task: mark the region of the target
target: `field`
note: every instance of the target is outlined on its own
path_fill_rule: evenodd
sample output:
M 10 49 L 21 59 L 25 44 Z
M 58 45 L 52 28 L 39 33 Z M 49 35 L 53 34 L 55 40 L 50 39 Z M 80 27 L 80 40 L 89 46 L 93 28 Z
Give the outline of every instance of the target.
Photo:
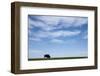
M 89 58 L 86 56 L 82 57 L 66 57 L 54 58 L 32 58 L 27 60 L 32 61 L 33 61 L 36 60 L 34 61 L 39 60 L 53 60 L 66 59 L 80 59 Z

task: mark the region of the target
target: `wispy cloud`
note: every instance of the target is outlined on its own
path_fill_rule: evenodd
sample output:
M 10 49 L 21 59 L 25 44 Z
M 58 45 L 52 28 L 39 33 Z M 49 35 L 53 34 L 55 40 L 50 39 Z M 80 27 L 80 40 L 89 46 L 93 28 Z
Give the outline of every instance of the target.
M 68 36 L 72 36 L 80 34 L 80 30 L 77 30 L 73 31 L 58 31 L 51 33 L 50 32 L 51 36 L 56 37 L 60 37 L 60 36 L 64 37 Z
M 39 38 L 31 38 L 33 37 L 29 38 L 29 40 L 34 41 L 41 41 L 41 39 Z
M 38 27 L 46 31 L 57 29 L 64 28 L 73 27 L 77 27 L 82 26 L 82 25 L 87 23 L 88 19 L 85 17 L 80 18 L 82 17 L 60 17 L 54 16 L 56 17 L 50 16 L 31 16 L 31 19 L 29 15 L 29 27 L 31 28 L 34 27 L 32 28 L 37 27 Z
M 69 37 L 79 35 L 81 32 L 81 30 L 75 28 L 83 26 L 85 24 L 87 24 L 87 20 L 89 20 L 85 17 L 65 17 L 51 16 L 29 16 L 29 21 L 28 19 L 29 23 L 28 21 L 29 25 L 29 35 L 31 35 L 30 38 L 30 40 L 36 41 L 40 41 L 44 38 L 53 39 L 50 41 L 55 42 L 61 42 L 61 40 L 57 40 L 58 37 Z M 70 27 L 71 28 L 72 27 L 73 29 L 73 27 L 76 29 L 70 30 L 66 29 Z M 35 29 L 35 33 L 34 31 Z M 64 30 L 65 29 L 67 30 Z
M 64 41 L 59 39 L 52 39 L 51 42 L 54 43 L 64 43 Z
M 47 31 L 49 32 L 41 31 L 40 31 L 36 33 L 35 32 L 33 36 L 40 38 L 52 38 L 63 37 L 74 36 L 80 34 L 82 32 L 79 30 L 69 31 L 65 31 L 61 30 L 63 31 L 59 30 L 61 31 L 55 31 L 51 32 Z

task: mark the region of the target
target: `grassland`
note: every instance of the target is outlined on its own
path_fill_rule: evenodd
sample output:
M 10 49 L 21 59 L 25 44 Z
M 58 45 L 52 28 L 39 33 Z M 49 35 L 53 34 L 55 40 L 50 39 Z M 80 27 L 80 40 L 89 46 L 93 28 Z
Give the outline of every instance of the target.
M 82 57 L 66 57 L 54 58 L 34 58 L 28 59 L 28 61 L 32 61 L 41 60 L 54 60 L 67 59 L 80 59 L 89 58 L 86 56 Z

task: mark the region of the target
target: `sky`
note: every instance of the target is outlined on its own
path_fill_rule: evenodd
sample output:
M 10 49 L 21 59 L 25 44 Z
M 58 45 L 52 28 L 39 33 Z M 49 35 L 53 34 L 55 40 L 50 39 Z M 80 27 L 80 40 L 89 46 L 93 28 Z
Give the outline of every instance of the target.
M 45 15 L 28 15 L 28 58 L 43 58 L 45 54 L 49 54 L 52 57 L 69 57 L 88 56 L 88 17 L 69 16 L 56 16 L 50 15 L 52 16 L 48 15 L 47 16 Z

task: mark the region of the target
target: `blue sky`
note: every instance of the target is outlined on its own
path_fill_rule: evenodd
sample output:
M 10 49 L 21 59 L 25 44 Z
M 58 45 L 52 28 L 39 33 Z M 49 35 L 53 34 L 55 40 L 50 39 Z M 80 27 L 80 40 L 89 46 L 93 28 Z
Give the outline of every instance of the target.
M 83 17 L 67 16 L 50 16 L 34 15 L 28 15 L 28 45 L 29 43 L 28 48 L 28 57 L 31 58 L 43 58 L 44 54 L 50 54 L 51 57 L 68 57 L 83 56 L 87 56 L 88 54 L 88 19 L 87 17 Z

